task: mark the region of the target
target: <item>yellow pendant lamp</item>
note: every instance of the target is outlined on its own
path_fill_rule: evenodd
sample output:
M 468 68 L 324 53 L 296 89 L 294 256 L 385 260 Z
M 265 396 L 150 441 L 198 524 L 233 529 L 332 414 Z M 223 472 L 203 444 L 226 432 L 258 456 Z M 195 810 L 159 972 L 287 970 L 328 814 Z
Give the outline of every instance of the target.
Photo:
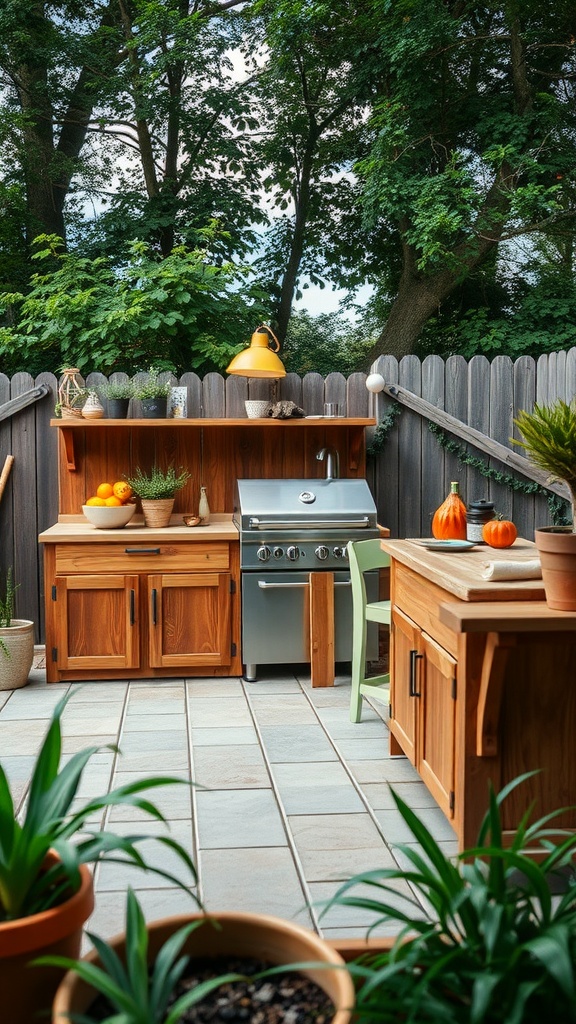
M 234 357 L 225 371 L 230 374 L 252 378 L 280 378 L 287 374 L 283 363 L 277 354 L 280 350 L 280 343 L 269 326 L 261 324 L 252 335 L 250 345 Z

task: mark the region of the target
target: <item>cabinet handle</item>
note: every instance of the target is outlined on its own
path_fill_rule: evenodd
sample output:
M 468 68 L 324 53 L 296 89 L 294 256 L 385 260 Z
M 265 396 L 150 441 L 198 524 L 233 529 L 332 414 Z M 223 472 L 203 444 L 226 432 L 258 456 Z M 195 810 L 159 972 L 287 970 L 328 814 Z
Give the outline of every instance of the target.
M 130 554 L 160 554 L 161 552 L 160 546 L 157 548 L 125 548 L 125 553 Z
M 130 624 L 132 627 L 135 623 L 135 593 L 134 589 L 130 589 Z
M 417 649 L 411 649 L 409 653 L 410 659 L 409 693 L 409 697 L 420 697 L 421 693 L 416 688 L 417 660 L 423 658 L 423 655 L 418 653 Z
M 157 589 L 153 588 L 151 592 L 152 616 L 152 623 L 154 626 L 157 625 Z

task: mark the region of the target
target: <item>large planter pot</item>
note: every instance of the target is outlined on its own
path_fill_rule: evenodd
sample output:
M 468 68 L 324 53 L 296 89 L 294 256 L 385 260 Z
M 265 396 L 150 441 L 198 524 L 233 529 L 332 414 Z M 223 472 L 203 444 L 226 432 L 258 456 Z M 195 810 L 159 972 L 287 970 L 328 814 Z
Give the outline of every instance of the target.
M 154 500 L 146 499 L 141 499 L 141 503 L 145 525 L 152 528 L 163 528 L 169 526 L 175 499 L 158 499 Z
M 306 969 L 305 974 L 312 978 L 330 997 L 336 1009 L 332 1024 L 348 1024 L 354 1002 L 354 988 L 351 977 L 343 967 L 344 961 L 334 948 L 314 933 L 294 923 L 270 916 L 245 913 L 225 913 L 213 915 L 217 928 L 208 922 L 189 936 L 183 950 L 188 956 L 214 957 L 239 954 L 278 965 L 302 962 L 323 963 L 331 966 Z M 64 977 L 53 1003 L 53 1024 L 71 1024 L 75 1014 L 86 1012 L 94 998 L 94 991 L 72 971 Z M 193 920 L 197 920 L 200 915 L 180 915 L 149 923 L 149 959 L 153 961 L 159 949 L 176 930 Z M 125 956 L 125 937 L 121 934 L 110 942 L 121 956 Z M 101 963 L 95 953 L 90 953 L 86 959 L 96 963 Z
M 65 902 L 47 911 L 13 921 L 0 923 L 0 1019 L 7 1024 L 38 1024 L 47 1019 L 54 996 L 65 972 L 61 968 L 28 966 L 37 957 L 48 955 L 60 955 L 77 958 L 80 953 L 83 925 L 93 911 L 94 899 L 92 874 L 84 864 L 81 868 L 81 885 L 79 890 Z
M 141 404 L 142 416 L 145 418 L 167 418 L 167 396 L 157 396 L 159 397 L 145 399 L 141 399 Z
M 107 398 L 107 413 L 109 418 L 115 418 L 122 419 L 127 418 L 130 401 L 130 398 Z
M 554 610 L 576 611 L 576 536 L 571 527 L 546 527 L 535 530 L 535 543 L 539 553 L 547 605 Z
M 33 660 L 34 650 L 34 623 L 28 620 L 12 619 L 10 627 L 0 627 L 0 690 L 9 690 L 23 687 L 27 682 Z

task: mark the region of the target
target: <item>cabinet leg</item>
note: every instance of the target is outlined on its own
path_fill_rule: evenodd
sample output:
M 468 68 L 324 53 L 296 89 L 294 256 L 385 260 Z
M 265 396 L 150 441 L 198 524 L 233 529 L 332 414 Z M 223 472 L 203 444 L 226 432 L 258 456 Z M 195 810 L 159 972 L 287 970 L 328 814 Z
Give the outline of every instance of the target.
M 390 732 L 389 737 L 389 752 L 390 756 L 396 756 L 400 755 L 405 756 L 405 753 L 395 736 Z

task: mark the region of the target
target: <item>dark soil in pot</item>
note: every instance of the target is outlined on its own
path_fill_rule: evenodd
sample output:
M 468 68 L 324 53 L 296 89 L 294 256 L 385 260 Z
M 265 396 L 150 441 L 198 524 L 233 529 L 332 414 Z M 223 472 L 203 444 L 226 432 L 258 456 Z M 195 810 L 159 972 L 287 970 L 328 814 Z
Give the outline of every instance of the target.
M 174 994 L 174 1001 L 199 983 L 215 976 L 232 972 L 247 976 L 246 980 L 220 986 L 199 1003 L 189 1008 L 180 1019 L 183 1024 L 268 1024 L 328 1024 L 335 1012 L 333 1004 L 325 992 L 313 981 L 302 974 L 291 971 L 267 978 L 252 978 L 253 975 L 269 968 L 273 965 L 249 958 L 200 958 L 191 961 Z M 104 1021 L 114 1012 L 106 997 L 98 996 L 86 1013 L 95 1021 Z

